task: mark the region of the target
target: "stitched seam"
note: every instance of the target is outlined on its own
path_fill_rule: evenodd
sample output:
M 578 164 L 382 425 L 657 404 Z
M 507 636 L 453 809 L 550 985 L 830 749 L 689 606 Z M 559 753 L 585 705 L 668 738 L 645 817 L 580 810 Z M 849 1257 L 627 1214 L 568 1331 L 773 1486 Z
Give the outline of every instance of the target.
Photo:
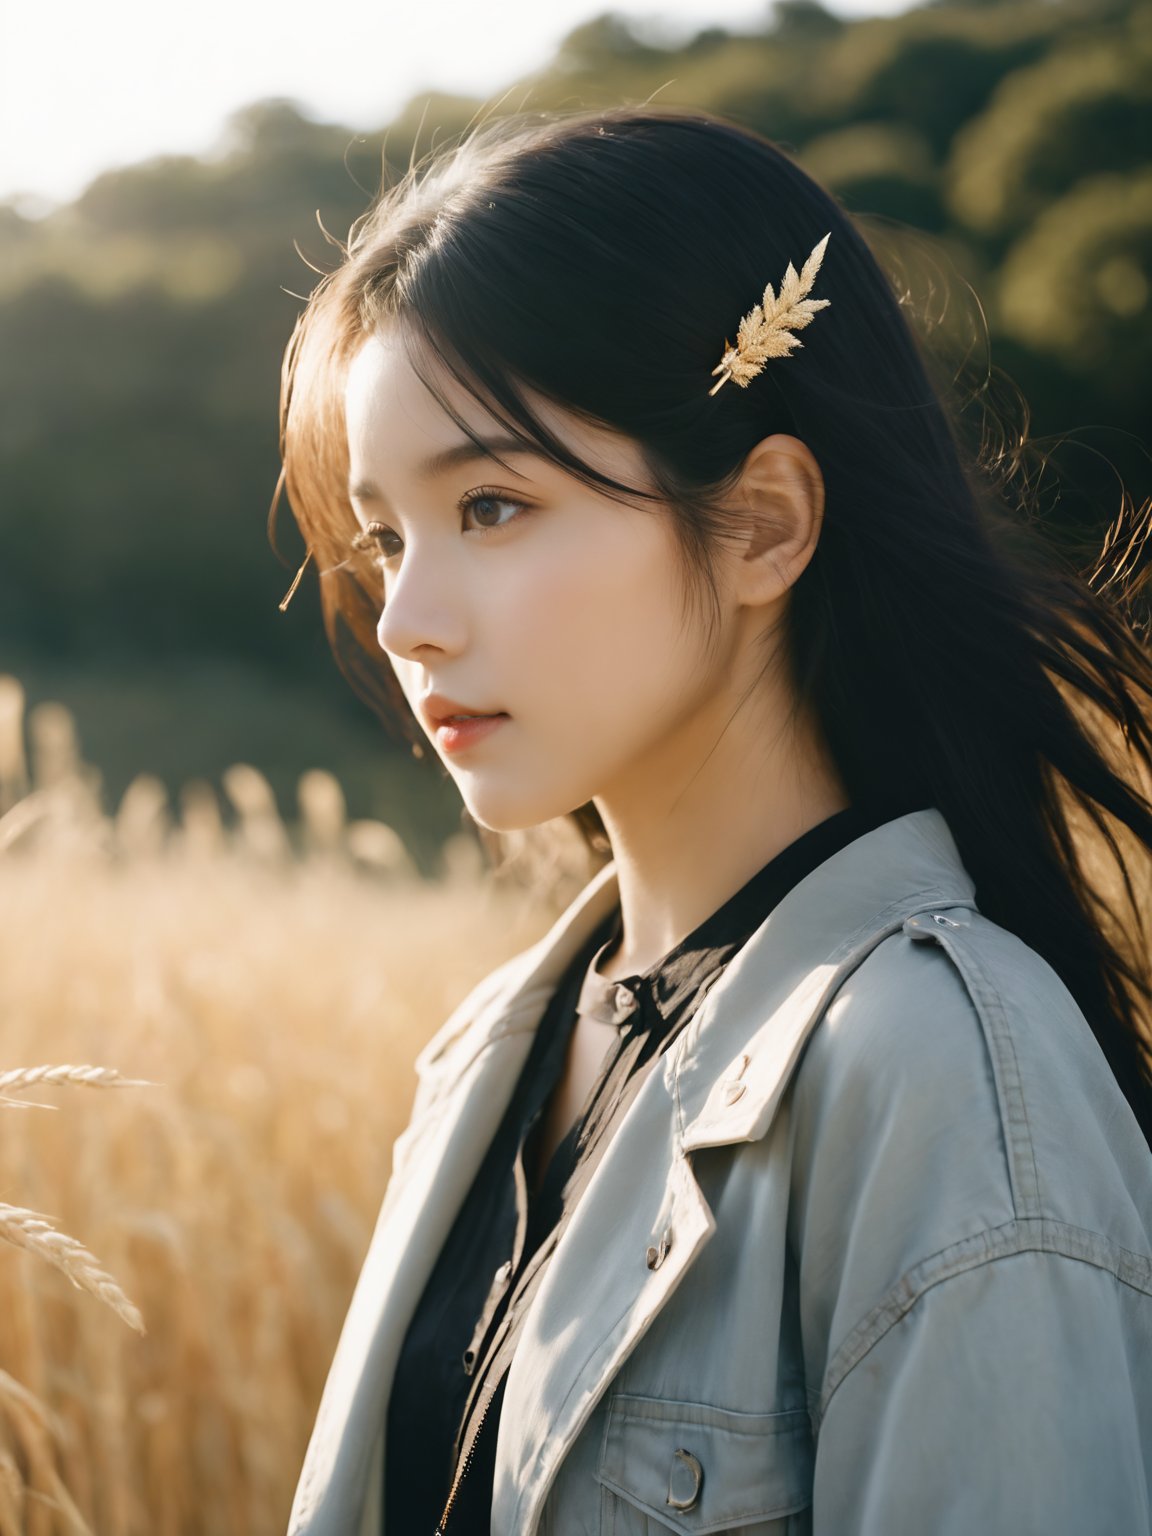
M 927 1291 L 955 1276 L 1023 1252 L 1046 1252 L 1101 1269 L 1132 1289 L 1152 1297 L 1152 1256 L 1134 1253 L 1094 1231 L 1040 1217 L 1025 1217 L 997 1228 L 985 1229 L 939 1251 L 905 1273 L 874 1308 L 856 1325 L 836 1351 L 825 1373 L 826 1384 L 813 1415 L 813 1428 L 816 1432 L 835 1392 L 858 1363 L 904 1317 Z
M 639 1425 L 649 1429 L 673 1428 L 706 1433 L 760 1440 L 795 1435 L 808 1430 L 807 1415 L 804 1410 L 792 1410 L 778 1416 L 795 1422 L 764 1427 L 738 1427 L 695 1422 L 687 1419 L 661 1418 L 630 1413 L 613 1408 L 611 1412 L 615 1422 Z M 763 1415 L 754 1417 L 773 1418 L 777 1415 Z
M 751 1518 L 767 1520 L 786 1516 L 808 1507 L 811 1501 L 810 1492 L 801 1491 L 777 1504 L 762 1503 L 735 1510 L 727 1509 L 709 1525 L 697 1527 L 701 1536 L 712 1536 L 729 1530 L 733 1522 L 744 1522 Z M 634 1508 L 638 1508 L 661 1519 L 668 1518 L 666 1512 L 640 1494 L 615 1480 L 608 1474 L 597 1472 L 598 1481 Z M 684 1528 L 681 1521 L 675 1528 Z
M 733 1409 L 699 1399 L 671 1398 L 631 1392 L 618 1392 L 613 1394 L 612 1411 L 618 1414 L 626 1414 L 647 1422 L 667 1422 L 669 1415 L 659 1410 L 681 1407 L 689 1409 L 700 1409 L 719 1414 L 736 1422 L 743 1420 L 756 1420 L 781 1419 L 805 1412 L 801 1407 L 776 1409 L 769 1412 L 759 1412 Z M 649 1415 L 643 1412 L 641 1407 L 632 1405 L 651 1405 L 656 1411 Z
M 1034 1146 L 1020 1072 L 1007 1011 L 1002 996 L 973 946 L 963 944 L 951 935 L 940 933 L 937 940 L 949 955 L 964 981 L 982 1022 L 993 1060 L 1007 1132 L 1006 1141 L 1011 1150 L 1011 1174 L 1014 1200 L 1019 1196 L 1023 1209 L 1016 1209 L 1016 1215 L 1026 1218 L 1039 1215 L 1043 1209 Z M 961 957 L 966 960 L 980 985 L 973 987 L 968 981 L 968 973 Z
M 487 1050 L 504 1039 L 520 1034 L 532 1032 L 538 1028 L 542 1016 L 533 997 L 530 1006 L 522 1004 L 499 1021 L 473 1045 L 471 1054 L 451 1071 L 440 1056 L 434 1066 L 418 1073 L 411 1123 L 415 1121 L 417 1108 L 422 1118 L 429 1110 L 438 1106 Z M 466 1033 L 477 1028 L 479 1015 L 458 1034 L 452 1043 L 457 1048 L 462 1047 Z
M 943 906 L 968 906 L 969 902 L 948 892 L 939 884 L 902 895 L 875 913 L 831 951 L 823 963 L 834 964 L 849 957 L 865 939 L 875 937 L 878 943 L 899 929 L 903 921 L 924 911 Z M 861 958 L 861 963 L 869 956 L 870 950 Z M 889 930 L 888 925 L 890 920 L 895 926 Z
M 602 1331 L 596 1344 L 573 1371 L 570 1385 L 554 1414 L 553 1421 L 561 1419 L 574 1399 L 580 1396 L 586 1374 L 593 1368 L 601 1392 L 607 1388 L 603 1376 L 602 1363 L 616 1351 L 620 1342 L 618 1334 L 621 1325 L 631 1313 L 636 1303 L 636 1297 L 632 1295 L 606 1331 Z M 519 1529 L 520 1513 L 528 1493 L 528 1486 L 521 1486 L 512 1513 L 511 1529 Z M 649 1330 L 663 1302 L 650 1312 L 642 1327 L 633 1335 L 632 1348 L 636 1346 Z M 684 1157 L 688 1177 L 695 1183 L 691 1170 L 690 1160 Z M 682 1270 L 671 1289 L 675 1290 L 688 1270 Z M 549 1496 L 545 1491 L 544 1500 Z
M 612 1406 L 608 1414 L 596 1476 L 603 1487 L 607 1487 L 631 1504 L 662 1517 L 666 1512 L 646 1499 L 642 1491 L 621 1482 L 606 1469 L 607 1454 L 613 1424 L 618 1422 L 635 1423 L 649 1429 L 669 1426 L 677 1421 L 633 1416 Z M 810 1501 L 811 1470 L 809 1466 L 808 1488 L 786 1490 L 789 1497 L 781 1497 L 778 1503 L 770 1505 L 764 1501 L 738 1509 L 726 1509 L 707 1526 L 700 1528 L 702 1536 L 725 1529 L 734 1521 L 781 1517 L 806 1507 Z M 727 1437 L 734 1434 L 744 1439 L 779 1445 L 781 1433 L 794 1438 L 802 1434 L 801 1448 L 808 1450 L 810 1463 L 812 1443 L 806 1421 L 787 1427 L 781 1426 L 780 1434 L 769 1430 L 767 1435 L 751 1428 L 732 1430 L 719 1426 L 682 1425 L 685 1430 L 700 1428 Z M 756 1417 L 807 1420 L 806 1412 L 801 1409 Z
M 682 1059 L 686 1051 L 686 1030 L 681 1035 L 680 1042 L 676 1052 L 676 1059 L 670 1063 L 673 1082 L 673 1098 L 677 1128 L 676 1145 L 677 1156 L 690 1157 L 683 1145 L 687 1128 L 685 1121 L 681 1090 L 681 1069 L 683 1065 Z
M 602 1335 L 596 1346 L 573 1374 L 573 1382 L 556 1411 L 554 1418 L 559 1419 L 567 1409 L 569 1404 L 580 1392 L 582 1379 L 592 1361 L 605 1352 L 611 1353 L 611 1349 L 605 1350 L 605 1346 L 608 1340 L 615 1342 L 616 1331 L 630 1312 L 632 1305 L 631 1300 L 615 1319 L 606 1333 Z M 528 1489 L 522 1487 L 518 1495 L 513 1512 L 512 1529 L 516 1529 L 521 1509 Z
M 902 895 L 871 915 L 831 950 L 822 961 L 814 962 L 813 970 L 822 965 L 833 967 L 836 973 L 849 960 L 854 964 L 841 975 L 829 977 L 823 985 L 809 988 L 804 1005 L 809 1014 L 805 1034 L 818 1022 L 852 974 L 890 937 L 899 932 L 908 918 L 941 906 L 954 907 L 967 905 L 937 885 Z M 675 1098 L 681 1148 L 688 1130 L 679 1088 L 681 1071 L 692 1042 L 697 1039 L 716 1008 L 722 1006 L 723 979 L 708 994 L 681 1034 L 670 1065 L 675 1081 Z M 727 1125 L 727 1116 L 715 1110 L 708 1112 L 706 1095 L 704 1104 L 691 1123 L 694 1143 L 687 1155 L 713 1144 L 703 1140 L 718 1124 Z M 762 1017 L 746 1037 L 751 1041 L 766 1022 Z M 790 1081 L 799 1065 L 799 1054 L 784 1075 Z

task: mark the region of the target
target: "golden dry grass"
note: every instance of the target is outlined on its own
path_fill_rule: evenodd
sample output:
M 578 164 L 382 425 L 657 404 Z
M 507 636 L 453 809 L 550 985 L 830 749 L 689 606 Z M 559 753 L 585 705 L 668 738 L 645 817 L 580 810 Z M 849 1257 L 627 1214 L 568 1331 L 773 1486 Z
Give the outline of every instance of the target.
M 104 1066 L 157 1085 L 95 1094 L 44 1075 L 18 1092 L 35 1106 L 0 1106 L 0 1201 L 43 1214 L 92 1253 L 142 1312 L 144 1337 L 38 1257 L 0 1242 L 0 1536 L 90 1532 L 105 1536 L 281 1536 L 321 1388 L 387 1179 L 391 1143 L 407 1116 L 415 1050 L 477 978 L 544 930 L 550 914 L 511 888 L 493 889 L 459 848 L 438 884 L 352 862 L 337 832 L 331 787 L 310 781 L 328 819 L 304 839 L 309 857 L 288 857 L 266 819 L 255 843 L 210 828 L 182 838 L 165 832 L 145 789 L 108 819 L 84 796 L 82 764 L 46 771 L 9 806 L 9 846 L 0 855 L 0 1073 L 50 1063 Z M 64 786 L 39 819 L 18 814 L 35 797 Z M 392 852 L 384 828 L 364 839 L 387 865 Z M 259 794 L 255 781 L 241 773 L 238 794 Z
M 61 1099 L 63 1113 L 7 1114 L 0 1123 L 0 1195 L 46 1212 L 93 1251 L 141 1309 L 148 1335 L 139 1339 L 107 1310 L 22 1253 L 0 1251 L 0 1366 L 51 1409 L 63 1431 L 55 1445 L 44 1428 L 37 1462 L 11 1413 L 1 1442 L 32 1487 L 50 1493 L 43 1469 L 52 1459 L 92 1530 L 112 1536 L 282 1532 L 316 1402 L 386 1180 L 390 1145 L 407 1114 L 415 1049 L 475 979 L 540 930 L 521 905 L 485 900 L 475 888 L 376 888 L 345 872 L 269 871 L 222 859 L 206 865 L 81 866 L 45 858 L 0 865 L 0 1009 L 5 1063 L 50 1059 L 116 1064 L 161 1086 L 121 1095 L 80 1096 L 40 1086 L 37 1097 Z M 43 1505 L 27 1502 L 21 1529 L 47 1533 L 82 1528 Z
M 395 831 L 377 822 L 346 824 L 339 786 L 321 772 L 305 776 L 300 792 L 301 828 L 286 829 L 260 773 L 239 764 L 223 780 L 234 826 L 226 830 L 219 798 L 207 784 L 185 785 L 175 820 L 163 785 L 142 776 L 110 816 L 101 805 L 66 712 L 48 705 L 24 722 L 18 685 L 0 676 L 0 1202 L 50 1218 L 53 1227 L 90 1251 L 94 1269 L 140 1308 L 144 1336 L 37 1256 L 0 1242 L 0 1536 L 282 1536 L 317 1403 L 388 1175 L 391 1143 L 407 1117 L 415 1051 L 476 979 L 537 936 L 591 871 L 578 848 L 547 869 L 548 900 L 483 878 L 472 843 L 449 845 L 440 882 L 417 880 Z M 72 1063 L 145 1082 L 127 1092 L 85 1092 Z M 1123 906 L 1095 848 L 1090 856 L 1101 891 Z M 1144 860 L 1140 906 L 1152 912 Z

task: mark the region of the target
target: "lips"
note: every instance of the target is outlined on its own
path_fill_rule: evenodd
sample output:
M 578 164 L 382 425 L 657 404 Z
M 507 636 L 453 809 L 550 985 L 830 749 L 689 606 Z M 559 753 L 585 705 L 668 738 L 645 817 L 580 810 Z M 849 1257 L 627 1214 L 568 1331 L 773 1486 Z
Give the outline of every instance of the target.
M 431 733 L 447 721 L 455 719 L 458 723 L 462 723 L 463 718 L 487 718 L 506 717 L 506 712 L 497 710 L 484 710 L 433 692 L 424 696 L 420 701 L 420 710 Z
M 509 716 L 504 712 L 485 715 L 475 715 L 464 718 L 447 717 L 434 728 L 438 750 L 450 755 L 460 753 L 476 745 L 498 729 Z

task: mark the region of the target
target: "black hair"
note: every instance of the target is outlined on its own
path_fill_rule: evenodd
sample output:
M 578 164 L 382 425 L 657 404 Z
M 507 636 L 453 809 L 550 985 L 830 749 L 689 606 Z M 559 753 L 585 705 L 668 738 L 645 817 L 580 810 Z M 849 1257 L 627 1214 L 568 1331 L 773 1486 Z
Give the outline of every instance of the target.
M 797 701 L 817 722 L 850 800 L 885 820 L 931 805 L 945 816 L 984 913 L 1043 955 L 1074 995 L 1152 1147 L 1152 1051 L 1144 1021 L 1152 993 L 1142 899 L 1129 874 L 1136 854 L 1146 884 L 1152 843 L 1151 661 L 1131 608 L 1144 577 L 1134 573 L 1148 523 L 1114 532 L 1092 571 L 1081 571 L 1056 553 L 963 444 L 896 293 L 859 229 L 832 197 L 770 140 L 710 113 L 643 106 L 506 118 L 472 131 L 388 188 L 353 228 L 341 264 L 316 287 L 286 354 L 282 400 L 283 484 L 319 568 L 327 633 L 352 683 L 415 741 L 418 730 L 373 637 L 381 600 L 380 580 L 348 558 L 357 523 L 348 498 L 342 392 L 347 363 L 364 338 L 388 320 L 400 327 L 415 364 L 439 363 L 515 435 L 543 448 L 560 466 L 607 495 L 660 502 L 674 521 L 690 599 L 714 597 L 711 557 L 727 526 L 721 504 L 750 449 L 769 433 L 788 432 L 808 445 L 824 476 L 826 500 L 818 548 L 790 592 L 785 647 Z M 749 385 L 709 391 L 723 345 L 770 282 L 801 262 L 830 233 L 817 291 L 829 301 L 788 359 L 769 363 Z M 525 388 L 639 444 L 655 490 L 625 486 L 581 462 L 529 408 Z M 571 813 L 590 846 L 605 847 L 600 819 L 590 804 Z M 420 376 L 468 435 L 427 371 Z

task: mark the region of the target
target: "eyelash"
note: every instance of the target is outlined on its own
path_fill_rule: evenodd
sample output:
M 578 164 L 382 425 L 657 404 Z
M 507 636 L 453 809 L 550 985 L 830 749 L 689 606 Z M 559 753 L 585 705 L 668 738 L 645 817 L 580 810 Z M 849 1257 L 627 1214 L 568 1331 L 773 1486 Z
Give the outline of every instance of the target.
M 503 523 L 490 526 L 479 525 L 473 530 L 483 535 L 498 533 L 522 516 L 529 509 L 527 504 L 506 496 L 493 488 L 481 487 L 469 491 L 459 498 L 456 506 L 464 514 L 479 501 L 491 501 L 519 509 Z M 352 547 L 357 550 L 374 552 L 380 564 L 394 557 L 399 550 L 384 551 L 379 541 L 389 535 L 396 537 L 393 530 L 378 521 L 372 521 L 353 538 Z

